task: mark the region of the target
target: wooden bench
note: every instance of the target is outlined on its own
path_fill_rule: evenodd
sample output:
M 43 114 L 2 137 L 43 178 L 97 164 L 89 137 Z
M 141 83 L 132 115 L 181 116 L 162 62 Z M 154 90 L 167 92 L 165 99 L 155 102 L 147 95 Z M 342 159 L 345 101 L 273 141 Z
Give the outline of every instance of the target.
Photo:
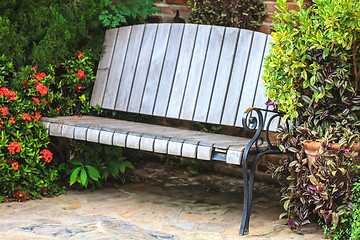
M 97 105 L 105 109 L 199 122 L 248 128 L 249 120 L 253 130 L 257 127 L 256 135 L 251 139 L 240 137 L 194 131 L 177 128 L 91 116 L 43 118 L 40 120 L 47 126 L 49 135 L 143 150 L 152 152 L 205 160 L 219 160 L 231 164 L 242 164 L 244 176 L 244 208 L 240 234 L 248 233 L 254 174 L 258 158 L 265 154 L 279 152 L 271 144 L 263 148 L 258 148 L 260 132 L 266 124 L 270 130 L 276 130 L 276 125 L 271 121 L 275 115 L 267 111 L 261 111 L 257 108 L 266 109 L 265 90 L 261 83 L 262 63 L 269 49 L 270 36 L 262 33 L 246 30 L 216 26 L 188 24 L 148 24 L 131 26 L 107 30 L 105 38 L 105 52 L 99 63 L 91 101 L 92 107 Z M 257 154 L 249 179 L 246 164 L 249 154 Z M 254 111 L 248 111 L 243 120 L 244 111 L 252 106 Z

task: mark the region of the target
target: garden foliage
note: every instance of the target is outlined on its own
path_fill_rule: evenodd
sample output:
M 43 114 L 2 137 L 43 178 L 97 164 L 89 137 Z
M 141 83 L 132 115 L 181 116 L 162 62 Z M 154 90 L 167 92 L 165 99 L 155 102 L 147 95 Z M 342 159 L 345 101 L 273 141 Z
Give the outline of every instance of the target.
M 160 10 L 154 6 L 154 0 L 121 0 L 116 4 L 111 0 L 104 0 L 105 5 L 105 9 L 101 13 L 99 17 L 100 20 L 104 26 L 110 28 L 114 28 L 126 25 L 132 25 L 137 24 L 144 20 L 150 16 L 156 13 L 160 13 Z
M 50 64 L 56 65 L 78 49 L 86 49 L 90 50 L 94 53 L 95 59 L 99 59 L 102 48 L 103 38 L 106 30 L 98 19 L 101 11 L 104 9 L 104 2 L 93 0 L 78 1 L 58 0 L 36 0 L 38 1 L 26 0 L 22 1 L 16 0 L 9 0 L 7 1 L 0 1 L 0 53 L 5 55 L 8 59 L 14 63 L 16 69 L 26 65 L 37 65 L 42 71 Z
M 27 199 L 36 198 L 57 194 L 61 191 L 53 181 L 57 178 L 58 172 L 52 162 L 53 154 L 48 150 L 49 138 L 44 127 L 38 123 L 46 106 L 50 100 L 48 92 L 48 88 L 44 85 L 48 76 L 42 72 L 37 73 L 35 67 L 23 69 L 21 74 L 15 74 L 13 65 L 1 56 L 0 61 L 0 126 L 1 130 L 0 147 L 0 202 L 4 201 L 15 200 L 23 201 Z M 21 77 L 22 83 L 19 91 L 13 91 L 11 82 L 15 79 Z
M 230 27 L 234 27 L 254 30 L 262 24 L 262 18 L 265 14 L 264 13 L 265 6 L 262 1 L 254 0 L 247 0 L 243 1 L 231 0 L 226 0 L 222 1 L 216 0 L 192 0 L 187 2 L 191 9 L 191 18 L 188 20 L 193 23 L 212 25 L 217 25 Z
M 347 212 L 352 212 L 356 199 L 351 197 L 351 190 L 357 181 L 354 165 L 357 161 L 352 150 L 353 145 L 359 143 L 360 122 L 359 65 L 357 57 L 360 53 L 359 43 L 360 19 L 360 2 L 348 0 L 313 0 L 311 6 L 305 6 L 303 0 L 296 1 L 300 11 L 289 10 L 285 0 L 278 0 L 279 12 L 275 14 L 276 22 L 272 36 L 274 40 L 271 51 L 265 62 L 264 81 L 267 93 L 272 102 L 280 111 L 284 111 L 287 118 L 293 120 L 294 126 L 290 129 L 282 129 L 279 138 L 283 141 L 278 147 L 289 156 L 277 167 L 271 166 L 271 172 L 280 179 L 284 187 L 282 190 L 284 207 L 286 211 L 282 216 L 286 216 L 292 229 L 297 231 L 306 223 L 319 219 L 325 230 L 330 236 L 342 231 L 346 226 L 342 224 Z M 320 142 L 321 146 L 317 153 L 313 173 L 309 173 L 309 168 L 303 146 L 303 141 L 313 141 Z M 340 149 L 336 150 L 331 147 L 333 143 L 339 143 Z

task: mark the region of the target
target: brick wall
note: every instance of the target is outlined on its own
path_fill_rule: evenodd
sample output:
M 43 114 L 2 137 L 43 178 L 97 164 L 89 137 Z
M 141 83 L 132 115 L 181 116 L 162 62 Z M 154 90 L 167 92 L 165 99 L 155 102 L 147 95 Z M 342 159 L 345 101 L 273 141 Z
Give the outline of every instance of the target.
M 158 8 L 162 10 L 161 14 L 154 15 L 149 21 L 154 22 L 172 22 L 178 8 L 180 15 L 180 17 L 187 20 L 190 16 L 190 8 L 186 5 L 187 0 L 155 0 L 157 4 L 155 4 Z M 272 24 L 274 12 L 278 10 L 274 7 L 277 5 L 276 0 L 263 0 L 266 6 L 266 10 L 267 14 L 264 18 L 264 22 L 262 26 L 259 27 L 258 31 L 266 33 L 270 33 Z M 297 10 L 298 9 L 294 0 L 288 0 L 289 9 Z

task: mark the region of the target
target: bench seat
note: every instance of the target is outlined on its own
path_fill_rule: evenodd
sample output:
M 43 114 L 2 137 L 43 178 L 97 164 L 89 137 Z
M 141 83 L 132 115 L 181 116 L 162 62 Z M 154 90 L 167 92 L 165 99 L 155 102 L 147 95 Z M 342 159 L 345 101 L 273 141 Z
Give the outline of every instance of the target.
M 67 117 L 41 118 L 41 122 L 48 128 L 48 132 L 52 136 L 62 137 L 124 147 L 159 153 L 198 159 L 205 160 L 221 160 L 227 163 L 240 165 L 243 152 L 249 142 L 248 138 L 203 132 L 143 123 L 99 117 L 90 116 L 74 117 Z

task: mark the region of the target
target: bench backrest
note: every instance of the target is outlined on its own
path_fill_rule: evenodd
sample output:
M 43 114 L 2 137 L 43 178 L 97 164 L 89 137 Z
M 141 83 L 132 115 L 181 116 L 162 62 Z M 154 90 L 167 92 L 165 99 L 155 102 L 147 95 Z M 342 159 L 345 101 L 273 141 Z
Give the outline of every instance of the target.
M 267 34 L 241 29 L 217 26 L 189 24 L 147 24 L 130 26 L 107 30 L 105 38 L 105 53 L 100 60 L 91 102 L 92 106 L 99 105 L 103 108 L 107 109 L 130 112 L 209 123 L 241 127 L 244 111 L 250 107 L 257 107 L 266 108 L 265 104 L 267 100 L 264 88 L 261 83 L 262 66 L 263 60 L 268 51 L 270 38 Z

